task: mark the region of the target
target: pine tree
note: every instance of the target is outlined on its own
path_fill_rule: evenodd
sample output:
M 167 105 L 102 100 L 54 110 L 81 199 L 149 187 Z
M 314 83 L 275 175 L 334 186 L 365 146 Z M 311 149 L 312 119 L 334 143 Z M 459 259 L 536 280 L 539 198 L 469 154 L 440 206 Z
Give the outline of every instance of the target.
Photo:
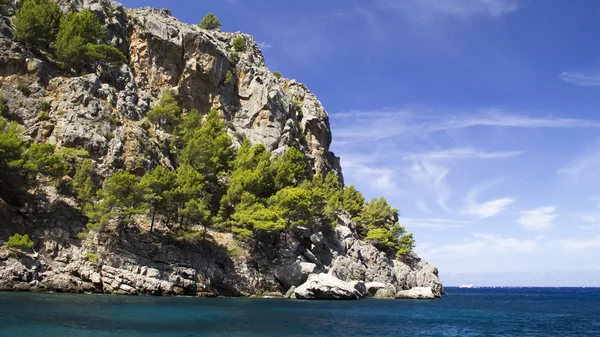
M 202 20 L 199 25 L 201 28 L 209 30 L 214 30 L 218 29 L 222 26 L 220 21 L 214 14 L 210 13 L 208 13 Z
M 58 32 L 62 16 L 62 12 L 56 3 L 51 0 L 24 0 L 19 4 L 13 24 L 14 26 L 13 31 L 16 40 L 41 48 L 47 49 L 55 39 Z
M 298 186 L 303 181 L 307 179 L 308 175 L 308 171 L 305 154 L 295 147 L 290 147 L 283 155 L 274 162 L 275 178 L 275 185 L 277 190 L 280 190 L 286 187 Z
M 349 186 L 344 188 L 342 194 L 341 201 L 342 199 L 342 208 L 349 212 L 354 220 L 361 216 L 365 202 L 365 200 L 361 193 L 352 185 Z
M 159 102 L 153 109 L 148 112 L 147 117 L 152 124 L 156 124 L 164 128 L 168 131 L 172 131 L 175 126 L 179 120 L 181 114 L 181 110 L 177 102 L 173 96 L 169 93 L 165 93 L 161 98 Z
M 97 186 L 94 182 L 94 163 L 89 159 L 85 159 L 80 162 L 76 169 L 76 171 L 71 182 L 71 188 L 74 194 L 75 194 L 80 205 L 85 208 L 84 206 L 92 203 L 96 194 L 97 190 Z
M 66 18 L 61 21 L 60 26 L 56 40 L 56 53 L 57 57 L 65 66 L 79 71 L 91 66 L 97 68 L 101 63 L 118 62 L 125 62 L 126 58 L 119 50 L 112 46 L 98 44 L 98 41 L 104 38 L 104 28 L 99 21 L 95 14 L 89 10 L 85 9 L 76 13 L 69 13 Z
M 148 199 L 151 209 L 151 221 L 150 232 L 153 232 L 156 215 L 168 216 L 169 209 L 170 195 L 171 191 L 176 187 L 177 174 L 174 172 L 162 166 L 158 166 L 152 170 L 147 172 L 141 179 L 140 184 L 143 188 L 149 191 Z

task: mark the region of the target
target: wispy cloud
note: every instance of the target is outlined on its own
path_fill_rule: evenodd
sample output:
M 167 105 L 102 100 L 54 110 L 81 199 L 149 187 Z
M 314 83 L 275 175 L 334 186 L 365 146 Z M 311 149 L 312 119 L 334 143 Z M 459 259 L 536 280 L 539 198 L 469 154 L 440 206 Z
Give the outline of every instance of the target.
M 517 223 L 524 227 L 525 229 L 530 230 L 540 230 L 547 229 L 553 227 L 555 218 L 556 219 L 557 215 L 555 213 L 557 207 L 551 206 L 542 207 L 530 210 L 520 211 L 521 216 L 518 218 Z
M 488 218 L 496 215 L 500 213 L 505 210 L 508 206 L 514 202 L 514 199 L 510 198 L 503 198 L 487 201 L 479 204 L 476 200 L 478 192 L 478 189 L 473 189 L 469 194 L 466 199 L 466 206 L 459 212 L 462 214 L 477 216 L 480 219 Z
M 466 221 L 453 220 L 440 218 L 402 218 L 401 216 L 400 221 L 401 225 L 406 227 L 409 231 L 413 228 L 443 229 L 453 229 L 458 228 L 465 227 L 465 225 L 471 223 Z
M 472 233 L 474 239 L 461 243 L 444 245 L 438 248 L 435 248 L 422 254 L 424 256 L 433 257 L 440 256 L 465 257 L 477 255 L 496 254 L 504 254 L 527 253 L 537 250 L 540 246 L 540 241 L 543 237 L 537 237 L 533 239 L 522 239 L 511 237 L 504 237 L 497 235 L 481 233 Z
M 353 176 L 354 180 L 368 181 L 370 185 L 383 192 L 389 195 L 396 195 L 406 193 L 397 186 L 394 176 L 394 171 L 388 168 L 382 167 L 376 167 L 371 164 L 371 159 L 366 156 L 355 156 L 349 154 L 343 157 L 344 176 Z
M 557 174 L 568 179 L 572 182 L 578 182 L 584 177 L 589 178 L 592 180 L 597 180 L 600 172 L 600 143 L 597 143 L 565 167 L 561 168 L 557 171 Z
M 571 238 L 560 241 L 560 244 L 563 250 L 568 252 L 581 250 L 588 249 L 600 248 L 600 236 L 595 238 L 589 239 L 577 239 Z
M 264 41 L 260 41 L 262 42 L 258 42 L 258 45 L 260 49 L 267 49 L 272 48 L 272 44 L 270 44 Z
M 560 78 L 565 81 L 579 86 L 600 86 L 600 73 L 594 73 L 572 72 L 564 71 L 560 74 Z
M 411 109 L 390 109 L 370 111 L 354 111 L 331 114 L 331 119 L 341 126 L 335 129 L 336 138 L 342 139 L 359 137 L 362 141 L 369 140 L 373 141 L 393 137 L 406 137 L 425 136 L 435 132 L 456 130 L 477 127 L 541 128 L 567 128 L 590 127 L 600 127 L 600 122 L 591 120 L 549 117 L 533 117 L 528 115 L 512 113 L 497 109 L 482 109 L 475 113 L 455 111 L 446 113 L 425 108 L 415 108 Z
M 466 148 L 457 148 L 445 150 L 410 154 L 404 156 L 404 159 L 421 159 L 440 160 L 447 159 L 451 160 L 456 159 L 469 159 L 467 158 L 482 159 L 509 158 L 525 153 L 522 151 L 510 151 L 500 152 L 476 150 L 467 146 Z
M 388 8 L 404 11 L 411 16 L 421 18 L 428 18 L 434 16 L 446 16 L 464 18 L 481 15 L 496 17 L 511 13 L 519 9 L 519 5 L 517 1 L 513 0 L 406 0 L 402 1 L 394 0 L 388 0 L 381 3 Z

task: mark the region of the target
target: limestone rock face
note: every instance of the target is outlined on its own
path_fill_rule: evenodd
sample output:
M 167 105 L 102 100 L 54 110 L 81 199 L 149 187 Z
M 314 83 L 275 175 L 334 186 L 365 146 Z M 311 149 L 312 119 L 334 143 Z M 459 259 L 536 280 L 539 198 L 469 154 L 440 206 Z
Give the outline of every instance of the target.
M 321 273 L 317 275 L 311 275 L 305 283 L 294 289 L 295 298 L 304 299 L 358 299 L 361 297 L 361 293 L 348 283 L 340 280 L 333 276 L 328 274 Z
M 245 137 L 255 144 L 262 143 L 276 156 L 283 154 L 291 145 L 298 146 L 307 156 L 314 173 L 334 170 L 342 180 L 339 158 L 329 151 L 331 136 L 328 114 L 315 96 L 302 84 L 290 79 L 276 78 L 266 66 L 261 52 L 253 38 L 246 34 L 204 30 L 195 25 L 187 25 L 172 17 L 169 11 L 147 8 L 130 10 L 117 3 L 106 0 L 59 0 L 59 5 L 65 10 L 91 9 L 106 27 L 105 40 L 118 47 L 130 60 L 129 64 L 114 69 L 105 67 L 96 74 L 77 77 L 64 77 L 55 64 L 40 59 L 12 39 L 11 29 L 2 29 L 11 21 L 0 15 L 0 71 L 1 87 L 9 109 L 8 116 L 26 125 L 29 136 L 38 141 L 49 141 L 60 146 L 77 146 L 87 148 L 105 169 L 144 170 L 160 164 L 169 164 L 168 135 L 148 131 L 140 122 L 165 92 L 173 91 L 178 95 L 183 110 L 196 109 L 206 114 L 211 108 L 218 109 L 237 147 Z M 155 145 L 142 150 L 147 159 L 127 163 L 125 151 L 135 136 L 138 143 Z M 51 102 L 48 121 L 37 121 L 41 101 Z M 233 52 L 233 39 L 239 36 L 246 40 L 246 50 L 238 53 Z

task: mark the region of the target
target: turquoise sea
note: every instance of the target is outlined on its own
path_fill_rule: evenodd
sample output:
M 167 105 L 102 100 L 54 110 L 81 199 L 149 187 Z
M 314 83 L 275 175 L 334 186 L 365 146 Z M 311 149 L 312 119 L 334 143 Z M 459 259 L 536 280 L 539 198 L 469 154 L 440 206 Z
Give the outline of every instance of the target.
M 443 299 L 427 301 L 398 300 L 320 301 L 304 301 L 272 299 L 156 297 L 130 297 L 122 296 L 28 293 L 0 293 L 0 336 L 131 336 L 317 336 L 600 336 L 600 288 L 483 288 L 467 289 L 449 288 Z

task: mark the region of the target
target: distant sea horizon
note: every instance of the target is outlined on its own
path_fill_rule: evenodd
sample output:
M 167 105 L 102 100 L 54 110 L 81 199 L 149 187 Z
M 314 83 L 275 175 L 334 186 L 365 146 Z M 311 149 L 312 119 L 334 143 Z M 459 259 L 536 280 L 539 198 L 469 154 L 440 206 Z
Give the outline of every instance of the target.
M 466 336 L 597 336 L 600 329 L 600 289 L 575 287 L 486 287 L 466 289 L 449 286 L 441 300 L 375 300 L 363 299 L 355 301 L 316 301 L 272 299 L 172 297 L 0 292 L 0 336 L 43 336 L 47 337 L 70 336 L 98 337 L 103 336 L 154 337 L 213 336 L 423 336 L 431 337 Z

